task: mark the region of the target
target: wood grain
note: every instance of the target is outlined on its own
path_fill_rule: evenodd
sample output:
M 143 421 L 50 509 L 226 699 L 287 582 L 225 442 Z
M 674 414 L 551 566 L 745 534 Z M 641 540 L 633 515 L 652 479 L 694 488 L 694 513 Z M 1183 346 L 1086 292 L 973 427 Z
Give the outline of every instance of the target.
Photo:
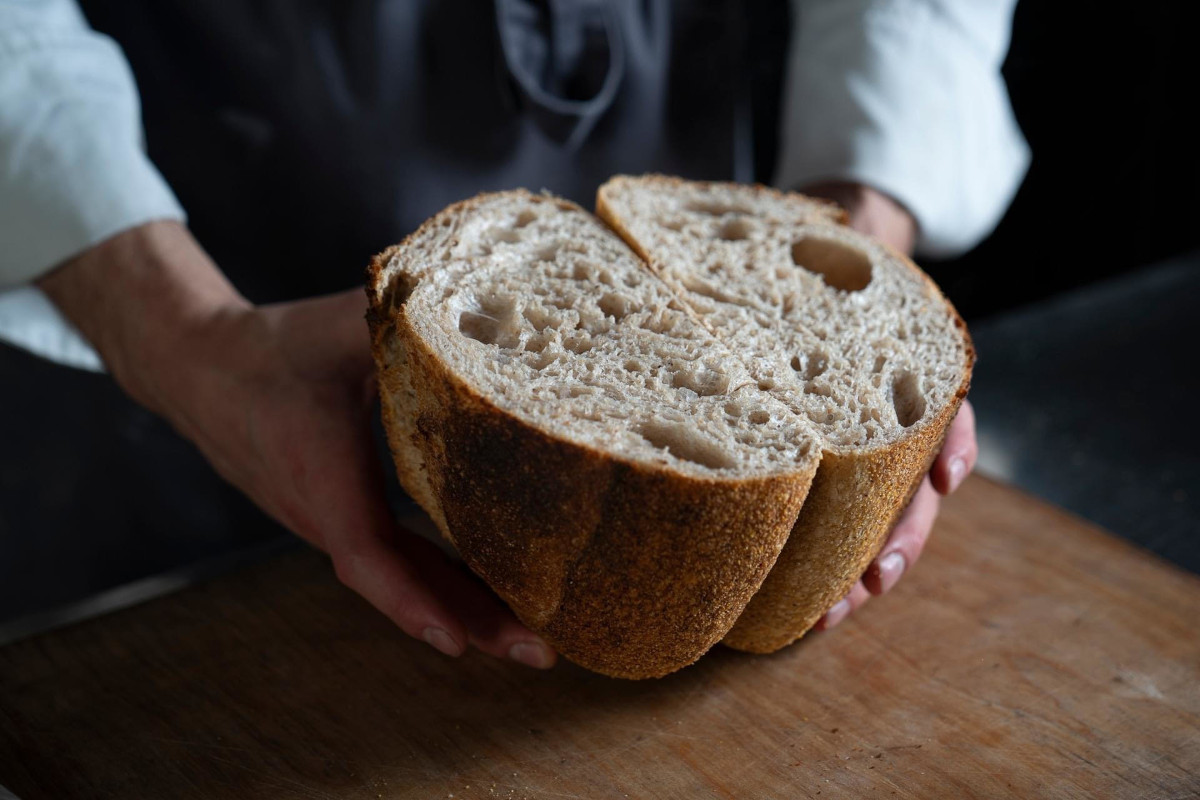
M 326 560 L 311 551 L 285 557 L 167 598 L 0 649 L 0 782 L 24 800 L 75 798 L 658 798 L 949 797 L 1176 798 L 1200 796 L 1200 581 L 1064 513 L 976 477 L 946 504 L 923 562 L 886 599 L 874 601 L 841 626 L 765 658 L 717 648 L 696 666 L 662 680 L 634 683 L 603 678 L 565 664 L 547 675 L 473 654 L 455 662 L 409 640 L 333 579 Z

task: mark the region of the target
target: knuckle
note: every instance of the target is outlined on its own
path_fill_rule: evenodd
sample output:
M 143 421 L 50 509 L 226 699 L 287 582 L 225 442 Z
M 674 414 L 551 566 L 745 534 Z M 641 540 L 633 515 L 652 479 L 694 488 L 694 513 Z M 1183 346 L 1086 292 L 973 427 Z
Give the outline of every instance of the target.
M 339 582 L 347 586 L 352 586 L 355 582 L 357 571 L 356 564 L 356 560 L 343 552 L 339 552 L 331 554 L 334 573 Z

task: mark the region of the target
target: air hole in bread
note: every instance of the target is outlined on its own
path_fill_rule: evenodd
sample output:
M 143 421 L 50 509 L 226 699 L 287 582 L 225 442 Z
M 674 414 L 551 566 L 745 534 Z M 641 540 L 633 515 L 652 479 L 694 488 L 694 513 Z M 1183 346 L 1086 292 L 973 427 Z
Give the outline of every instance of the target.
M 833 390 L 829 385 L 810 380 L 804 384 L 803 391 L 807 394 L 825 397 L 833 397 Z
M 695 369 L 680 369 L 672 374 L 672 386 L 676 388 L 686 388 L 701 396 L 711 396 L 727 394 L 729 384 L 729 379 L 727 374 L 700 365 Z
M 541 351 L 532 351 L 532 355 L 526 359 L 526 363 L 534 370 L 540 371 L 556 361 L 558 357 L 556 353 Z
M 632 372 L 642 372 L 645 368 L 641 362 L 633 359 L 629 359 L 624 362 L 623 367 L 626 370 Z
M 517 231 L 509 229 L 497 227 L 492 229 L 489 233 L 489 237 L 495 242 L 516 243 L 521 240 L 521 235 Z
M 520 212 L 514 223 L 514 228 L 521 228 L 526 226 L 535 220 L 537 216 L 531 209 L 525 209 Z
M 382 297 L 382 305 L 393 313 L 399 310 L 407 301 L 415 289 L 418 283 L 417 277 L 407 272 L 399 272 L 387 286 Z
M 760 391 L 769 391 L 775 388 L 776 385 L 774 379 L 765 379 L 758 381 L 757 386 Z
M 749 414 L 748 419 L 751 423 L 758 424 L 764 424 L 770 421 L 771 417 L 769 412 L 763 409 L 756 409 Z
M 727 415 L 734 417 L 739 417 L 741 414 L 743 409 L 737 402 L 729 402 L 724 405 L 723 409 Z
M 664 228 L 673 231 L 678 232 L 682 230 L 684 224 L 683 220 L 675 219 L 659 219 L 659 225 Z
M 752 209 L 742 205 L 714 200 L 698 200 L 687 203 L 684 208 L 689 211 L 715 216 L 722 216 L 730 214 L 747 215 L 754 213 Z
M 747 219 L 736 217 L 725 221 L 720 228 L 717 234 L 720 239 L 727 241 L 738 241 L 748 239 L 752 231 L 752 225 Z
M 853 292 L 866 288 L 871 280 L 871 264 L 866 254 L 841 242 L 817 237 L 806 237 L 794 243 L 791 249 L 792 260 L 796 265 L 819 275 L 828 286 L 842 291 Z
M 897 420 L 902 427 L 909 427 L 922 418 L 926 409 L 926 401 L 921 389 L 920 376 L 907 370 L 903 370 L 896 373 L 893 377 L 891 389 L 891 397 Z
M 881 355 L 876 355 L 872 369 L 872 373 L 880 373 L 885 365 L 887 360 L 885 356 Z
M 560 246 L 559 242 L 552 242 L 539 248 L 535 252 L 535 258 L 538 260 L 552 262 L 556 259 Z
M 581 337 L 576 336 L 568 340 L 563 343 L 564 348 L 572 352 L 580 355 L 589 351 L 594 347 L 590 337 L 585 336 Z
M 511 298 L 491 296 L 477 302 L 461 312 L 459 318 L 459 331 L 470 338 L 485 344 L 498 346 L 502 348 L 515 348 L 519 343 L 520 326 L 515 301 Z
M 669 334 L 672 328 L 671 322 L 666 317 L 663 313 L 659 312 L 647 317 L 642 320 L 640 327 L 645 330 L 655 333 L 662 334 Z
M 603 295 L 598 302 L 599 309 L 607 316 L 613 317 L 615 320 L 619 321 L 629 314 L 634 304 L 629 298 L 617 293 L 610 292 Z
M 798 373 L 802 373 L 805 380 L 810 381 L 826 372 L 829 360 L 827 352 L 821 350 L 816 350 L 804 355 L 803 359 L 799 356 L 793 356 L 790 363 L 791 368 Z
M 524 352 L 529 353 L 541 353 L 550 342 L 553 335 L 539 332 L 539 333 L 529 338 L 525 343 L 524 348 Z
M 735 460 L 719 446 L 701 435 L 685 423 L 677 423 L 653 421 L 642 425 L 638 431 L 643 438 L 653 446 L 664 451 L 675 458 L 692 462 L 713 469 L 728 469 L 736 466 Z
M 530 304 L 525 307 L 523 315 L 536 331 L 540 333 L 548 328 L 556 327 L 559 321 L 556 316 L 546 309 L 539 305 Z

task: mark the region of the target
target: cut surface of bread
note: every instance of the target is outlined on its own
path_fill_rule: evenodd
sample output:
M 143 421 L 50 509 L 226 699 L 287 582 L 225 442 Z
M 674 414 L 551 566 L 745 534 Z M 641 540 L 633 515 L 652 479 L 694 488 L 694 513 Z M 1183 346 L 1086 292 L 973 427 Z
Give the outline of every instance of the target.
M 802 635 L 871 558 L 930 457 L 965 387 L 971 350 L 954 312 L 915 266 L 840 226 L 838 212 L 826 204 L 758 188 L 649 178 L 616 178 L 600 190 L 599 212 L 609 226 L 565 200 L 518 191 L 484 195 L 450 207 L 371 263 L 368 296 L 384 419 L 401 481 L 473 569 L 535 630 L 567 657 L 594 670 L 624 677 L 655 677 L 691 663 L 719 640 L 750 650 L 772 650 Z

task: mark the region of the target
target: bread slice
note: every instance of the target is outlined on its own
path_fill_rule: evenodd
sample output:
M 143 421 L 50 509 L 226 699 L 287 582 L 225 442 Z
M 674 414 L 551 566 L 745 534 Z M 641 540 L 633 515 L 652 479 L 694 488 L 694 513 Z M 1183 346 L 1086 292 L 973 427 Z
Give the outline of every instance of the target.
M 907 258 L 842 224 L 842 212 L 828 203 L 759 186 L 690 182 L 658 176 L 613 178 L 598 191 L 597 211 L 745 361 L 757 383 L 817 429 L 824 453 L 816 479 L 789 541 L 770 575 L 724 641 L 737 649 L 769 653 L 801 637 L 833 603 L 845 596 L 882 545 L 894 521 L 918 487 L 968 389 L 975 354 L 963 321 L 929 278 Z
M 620 239 L 591 215 L 565 201 L 518 191 L 477 197 L 444 210 L 402 244 L 376 257 L 370 269 L 370 320 L 385 422 L 402 484 L 429 513 L 466 562 L 535 630 L 567 657 L 594 670 L 622 677 L 660 676 L 694 661 L 726 633 L 761 584 L 788 536 L 817 466 L 819 450 L 806 422 L 751 379 L 739 359 L 688 312 Z
M 401 481 L 472 568 L 533 628 L 570 659 L 605 674 L 635 678 L 661 675 L 691 663 L 721 638 L 742 649 L 771 650 L 800 636 L 862 571 L 931 455 L 965 387 L 971 350 L 952 310 L 913 266 L 838 226 L 838 212 L 826 205 L 766 190 L 648 178 L 614 180 L 601 189 L 600 212 L 627 241 L 570 202 L 520 191 L 482 196 L 450 207 L 371 263 L 369 316 L 386 427 Z M 788 247 L 805 237 L 844 243 L 870 259 L 867 304 L 842 317 L 849 291 L 821 282 L 793 263 L 768 262 L 773 236 Z M 884 339 L 885 321 L 871 319 L 870 303 L 906 327 L 904 342 L 933 342 L 933 350 L 853 339 L 854 329 Z M 827 258 L 814 266 L 837 283 Z M 775 275 L 764 282 L 753 276 L 760 268 Z

